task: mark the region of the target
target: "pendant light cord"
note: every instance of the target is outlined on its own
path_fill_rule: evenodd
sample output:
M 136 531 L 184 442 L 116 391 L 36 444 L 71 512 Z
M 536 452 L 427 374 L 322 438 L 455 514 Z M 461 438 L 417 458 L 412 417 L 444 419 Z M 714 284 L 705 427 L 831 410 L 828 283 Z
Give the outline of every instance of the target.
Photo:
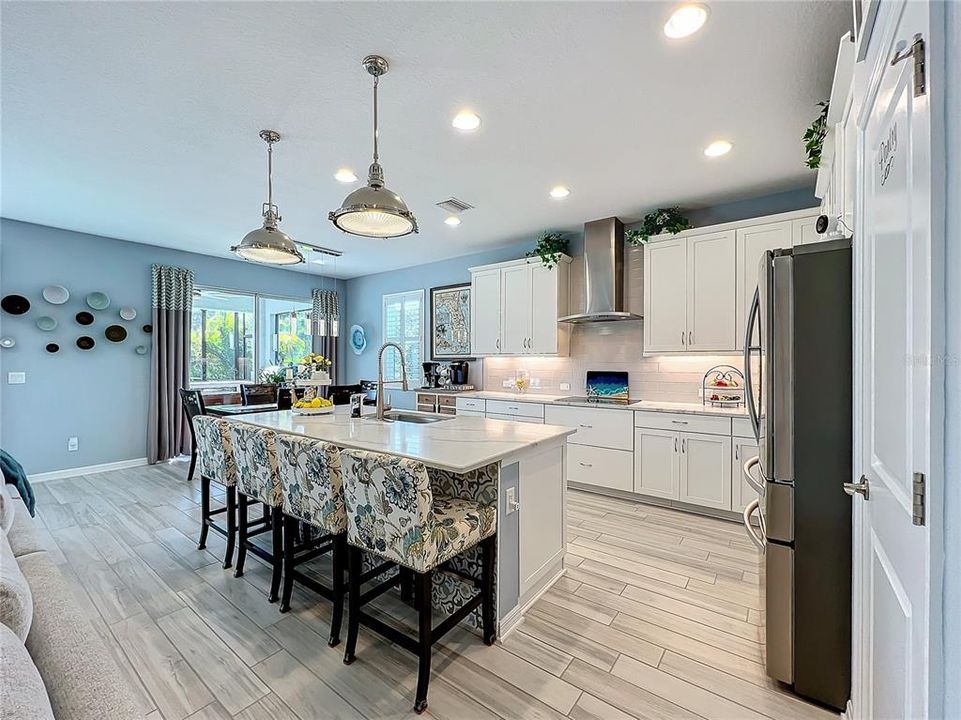
M 267 190 L 268 188 L 268 199 L 267 203 L 268 207 L 268 211 L 273 208 L 272 197 L 272 142 L 268 141 L 267 143 L 268 149 L 267 157 L 268 177 Z
M 374 141 L 373 146 L 374 150 L 373 155 L 373 161 L 376 165 L 379 159 L 378 150 L 378 137 L 379 133 L 378 126 L 378 94 L 379 76 L 375 76 L 373 86 L 373 118 L 374 128 L 373 139 Z

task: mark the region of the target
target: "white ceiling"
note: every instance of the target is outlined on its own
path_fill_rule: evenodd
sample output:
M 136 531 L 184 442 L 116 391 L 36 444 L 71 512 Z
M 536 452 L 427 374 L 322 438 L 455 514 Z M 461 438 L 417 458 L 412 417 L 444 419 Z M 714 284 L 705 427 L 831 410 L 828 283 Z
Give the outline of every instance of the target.
M 227 247 L 258 225 L 264 190 L 264 148 L 256 132 L 271 127 L 285 136 L 275 151 L 275 198 L 284 217 L 282 227 L 295 239 L 342 249 L 345 256 L 321 272 L 348 277 L 455 256 L 534 237 L 544 229 L 577 229 L 584 221 L 615 214 L 629 220 L 668 202 L 694 207 L 813 183 L 812 174 L 804 169 L 801 134 L 816 112 L 814 103 L 828 97 L 837 45 L 850 20 L 848 2 L 716 2 L 704 30 L 689 39 L 670 41 L 660 31 L 673 3 L 406 3 L 225 3 L 3 2 L 2 28 L 2 216 L 206 254 L 229 255 Z M 332 179 L 336 167 L 347 165 L 363 178 L 370 156 L 370 80 L 359 61 L 372 51 L 387 56 L 392 70 L 381 82 L 381 157 L 389 187 L 402 194 L 419 219 L 420 235 L 385 241 L 344 237 L 326 218 L 351 188 Z M 433 204 L 452 195 L 475 205 L 455 230 L 444 225 L 445 214 Z M 480 131 L 468 136 L 453 131 L 449 120 L 460 106 L 471 106 L 484 119 Z M 706 143 L 720 136 L 736 143 L 730 156 L 710 161 L 701 154 Z M 560 182 L 573 190 L 563 202 L 548 198 L 548 188 Z

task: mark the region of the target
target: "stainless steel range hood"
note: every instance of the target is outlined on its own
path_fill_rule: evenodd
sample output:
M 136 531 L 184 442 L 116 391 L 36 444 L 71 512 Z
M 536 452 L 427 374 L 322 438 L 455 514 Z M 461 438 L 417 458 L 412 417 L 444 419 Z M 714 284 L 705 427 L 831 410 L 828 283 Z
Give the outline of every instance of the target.
M 586 223 L 584 227 L 584 284 L 587 302 L 585 312 L 562 317 L 558 321 L 575 324 L 579 323 L 638 320 L 641 316 L 625 311 L 624 282 L 624 224 L 616 218 L 607 218 Z

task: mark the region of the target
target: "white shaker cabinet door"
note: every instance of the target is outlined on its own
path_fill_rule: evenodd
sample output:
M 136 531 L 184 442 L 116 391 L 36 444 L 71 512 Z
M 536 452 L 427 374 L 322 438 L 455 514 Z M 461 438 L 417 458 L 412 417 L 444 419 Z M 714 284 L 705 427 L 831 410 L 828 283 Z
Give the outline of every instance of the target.
M 540 263 L 529 265 L 531 294 L 532 295 L 530 329 L 526 352 L 536 354 L 556 354 L 558 350 L 558 340 L 559 294 L 558 290 L 559 276 L 562 272 L 567 272 L 567 266 L 548 269 Z
M 471 322 L 471 343 L 472 353 L 476 355 L 494 355 L 500 353 L 501 307 L 501 271 L 497 269 L 472 273 Z
M 750 502 L 759 496 L 744 477 L 743 466 L 746 461 L 758 454 L 758 445 L 753 441 L 734 438 L 733 443 L 733 451 L 731 469 L 731 478 L 732 494 L 731 509 L 736 512 L 741 513 Z
M 644 352 L 686 351 L 687 335 L 687 263 L 688 239 L 653 242 L 645 246 L 644 273 Z
M 782 221 L 736 230 L 737 285 L 736 298 L 736 349 L 741 350 L 743 346 L 747 315 L 758 283 L 759 265 L 761 257 L 765 251 L 792 247 L 792 221 Z M 755 346 L 758 342 L 756 331 L 752 342 Z
M 812 217 L 799 219 L 793 221 L 793 229 L 792 233 L 793 241 L 793 245 L 802 245 L 821 241 L 825 238 L 817 233 L 816 229 L 817 215 Z M 834 212 L 835 216 L 840 212 Z
M 642 428 L 637 428 L 635 432 L 634 461 L 635 465 L 634 478 L 634 489 L 636 493 L 677 500 L 679 493 L 679 456 L 680 442 L 678 433 L 670 431 Z
M 724 510 L 731 510 L 731 438 L 722 436 L 682 433 L 680 437 L 680 486 L 679 499 L 687 503 Z
M 686 349 L 690 351 L 733 351 L 736 346 L 735 302 L 736 292 L 735 230 L 713 234 L 692 237 L 688 240 L 687 259 L 687 340 Z
M 501 308 L 502 316 L 501 353 L 512 354 L 523 354 L 529 352 L 528 347 L 530 336 L 532 300 L 530 268 L 526 264 L 503 269 L 501 274 L 502 292 Z

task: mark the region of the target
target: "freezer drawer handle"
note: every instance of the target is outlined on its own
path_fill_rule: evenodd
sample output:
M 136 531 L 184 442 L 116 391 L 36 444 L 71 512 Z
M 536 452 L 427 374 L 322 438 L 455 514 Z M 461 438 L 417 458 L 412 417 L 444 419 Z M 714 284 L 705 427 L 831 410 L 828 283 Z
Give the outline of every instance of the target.
M 765 542 L 764 538 L 756 533 L 751 523 L 751 516 L 759 510 L 760 499 L 756 499 L 747 505 L 743 513 L 743 522 L 749 537 L 759 550 L 763 552 L 765 548 Z
M 671 420 L 672 424 L 677 424 L 686 425 L 690 423 L 687 421 Z
M 763 483 L 755 478 L 753 472 L 752 473 L 754 467 L 759 466 L 759 456 L 755 456 L 750 458 L 744 463 L 743 468 L 744 477 L 748 483 L 758 494 L 763 496 L 765 493 L 765 487 Z
M 594 427 L 593 426 L 588 424 L 579 424 L 579 427 L 584 428 L 590 429 Z

